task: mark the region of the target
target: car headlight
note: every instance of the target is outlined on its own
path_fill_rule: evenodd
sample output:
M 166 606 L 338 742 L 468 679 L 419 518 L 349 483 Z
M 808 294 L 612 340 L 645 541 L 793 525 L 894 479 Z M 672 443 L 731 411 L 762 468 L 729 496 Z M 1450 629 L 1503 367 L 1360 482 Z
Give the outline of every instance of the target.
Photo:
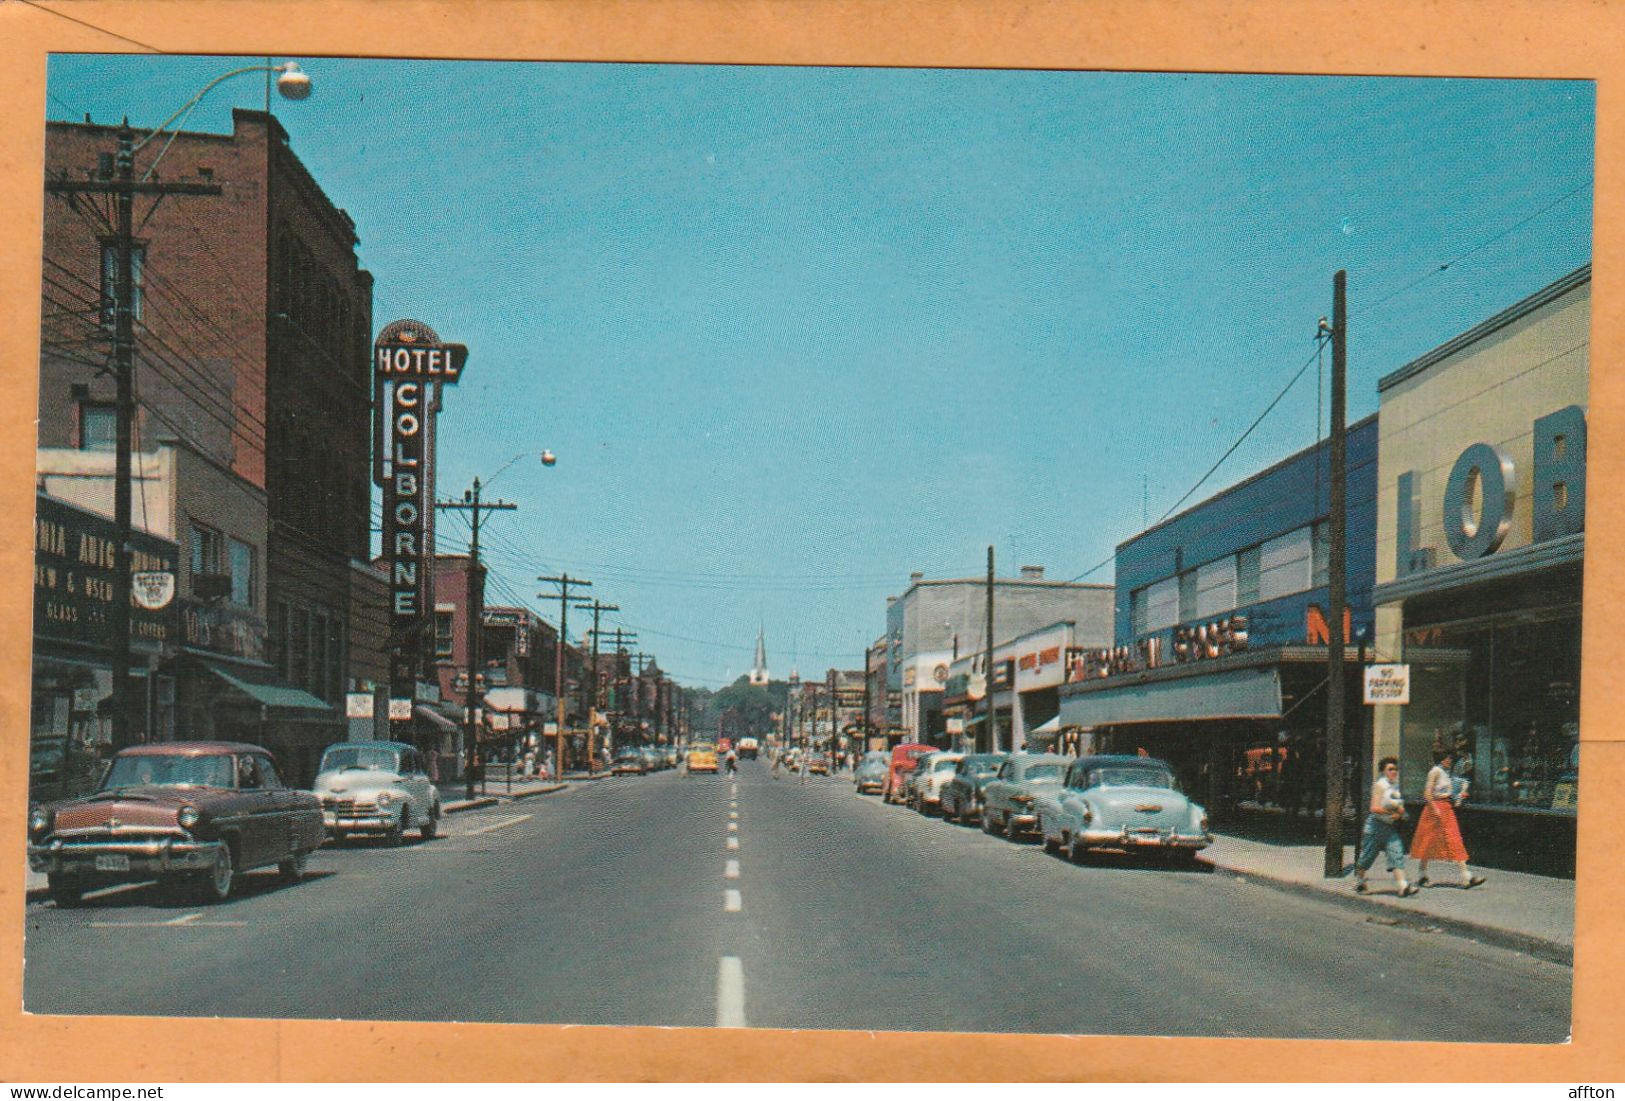
M 29 830 L 31 834 L 39 835 L 49 832 L 52 822 L 52 815 L 45 807 L 36 807 L 31 811 L 29 819 Z
M 190 829 L 196 825 L 200 819 L 200 812 L 195 806 L 187 805 L 181 808 L 177 816 L 179 824 L 184 828 Z
M 1209 819 L 1206 813 L 1201 813 L 1199 820 L 1199 831 L 1205 834 L 1209 831 Z
M 379 793 L 377 797 L 377 802 L 380 807 L 388 807 L 393 801 L 391 794 L 388 791 Z
M 1084 824 L 1088 824 L 1092 822 L 1094 815 L 1091 806 L 1085 805 L 1082 811 L 1081 818 Z

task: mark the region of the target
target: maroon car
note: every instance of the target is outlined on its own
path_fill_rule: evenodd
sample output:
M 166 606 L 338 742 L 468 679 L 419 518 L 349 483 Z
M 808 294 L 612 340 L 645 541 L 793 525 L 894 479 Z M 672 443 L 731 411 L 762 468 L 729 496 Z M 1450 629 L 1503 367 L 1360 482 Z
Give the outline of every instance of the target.
M 326 834 L 320 804 L 313 794 L 285 786 L 268 751 L 252 745 L 226 742 L 153 743 L 127 749 L 115 755 L 98 791 L 86 797 L 34 808 L 29 818 L 29 858 L 32 869 L 47 874 L 51 896 L 60 907 L 76 906 L 85 891 L 120 883 L 156 879 L 163 885 L 189 887 L 205 902 L 221 902 L 230 895 L 237 873 L 275 865 L 287 882 L 301 879 L 309 853 L 321 845 Z

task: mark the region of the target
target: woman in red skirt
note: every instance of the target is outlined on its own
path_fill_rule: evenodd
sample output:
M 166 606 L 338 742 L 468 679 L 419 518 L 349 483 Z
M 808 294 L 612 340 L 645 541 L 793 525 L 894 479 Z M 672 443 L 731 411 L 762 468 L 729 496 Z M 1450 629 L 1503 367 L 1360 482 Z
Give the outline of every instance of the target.
M 1472 875 L 1467 866 L 1468 857 L 1454 810 L 1466 793 L 1456 791 L 1456 782 L 1451 774 L 1453 754 L 1448 750 L 1434 752 L 1435 765 L 1428 775 L 1423 792 L 1425 804 L 1413 838 L 1410 855 L 1419 861 L 1418 886 L 1429 887 L 1428 866 L 1430 861 L 1455 862 L 1460 868 L 1460 887 L 1470 889 L 1484 883 L 1484 877 Z

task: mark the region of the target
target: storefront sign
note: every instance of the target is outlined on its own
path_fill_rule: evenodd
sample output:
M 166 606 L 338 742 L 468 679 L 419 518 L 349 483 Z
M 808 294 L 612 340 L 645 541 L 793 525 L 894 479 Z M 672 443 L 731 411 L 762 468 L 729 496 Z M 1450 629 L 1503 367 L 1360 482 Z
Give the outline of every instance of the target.
M 410 379 L 457 383 L 466 361 L 468 352 L 466 346 L 458 344 L 379 343 L 375 345 L 375 372 L 378 377 L 391 381 Z
M 1406 664 L 1379 664 L 1365 666 L 1364 685 L 1364 704 L 1410 704 L 1410 666 Z
M 412 719 L 413 701 L 409 699 L 399 699 L 391 698 L 389 702 L 388 716 L 391 721 L 406 721 Z
M 372 693 L 354 692 L 346 694 L 346 717 L 350 719 L 371 719 L 374 714 L 374 698 Z
M 1513 459 L 1497 445 L 1480 442 L 1467 447 L 1457 459 L 1446 482 L 1443 505 L 1443 532 L 1450 549 L 1462 562 L 1484 558 L 1500 549 L 1512 530 L 1519 491 L 1519 473 Z M 1586 468 L 1586 424 L 1584 411 L 1573 404 L 1534 421 L 1533 432 L 1531 542 L 1537 543 L 1584 531 Z M 1399 475 L 1396 526 L 1396 577 L 1404 577 L 1433 567 L 1435 549 L 1416 547 L 1420 515 L 1415 494 L 1418 473 L 1408 470 Z
M 265 661 L 266 622 L 248 609 L 207 603 L 183 597 L 180 602 L 182 638 L 187 646 L 235 657 L 259 661 Z
M 34 632 L 36 639 L 81 643 L 110 650 L 116 527 L 109 519 L 77 509 L 40 494 L 36 497 L 35 584 Z M 173 643 L 176 635 L 174 604 L 154 610 L 141 605 L 132 584 L 130 628 L 131 638 L 157 644 Z M 144 573 L 174 574 L 177 552 L 175 544 L 139 531 L 131 531 L 131 576 Z
M 949 717 L 945 719 L 945 729 L 948 734 L 956 735 L 960 735 L 964 733 L 965 725 L 965 719 L 962 717 Z
M 1175 662 L 1190 662 L 1216 658 L 1247 650 L 1249 642 L 1248 618 L 1240 614 L 1224 617 L 1207 623 L 1183 626 L 1175 629 L 1173 647 Z
M 1134 644 L 1107 648 L 1078 648 L 1069 662 L 1067 681 L 1072 683 L 1159 668 L 1163 663 L 1163 640 L 1159 637 L 1148 637 Z
M 172 572 L 151 571 L 132 573 L 132 598 L 138 607 L 150 611 L 161 611 L 169 606 L 175 595 L 175 576 Z

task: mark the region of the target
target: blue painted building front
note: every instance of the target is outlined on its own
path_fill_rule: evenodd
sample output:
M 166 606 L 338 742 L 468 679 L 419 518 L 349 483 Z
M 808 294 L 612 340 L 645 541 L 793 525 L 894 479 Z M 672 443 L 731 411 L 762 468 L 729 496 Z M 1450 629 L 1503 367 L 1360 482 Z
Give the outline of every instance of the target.
M 1329 443 L 1322 441 L 1126 541 L 1117 548 L 1114 647 L 1075 653 L 1061 695 L 1060 723 L 1075 730 L 1079 747 L 1131 753 L 1142 750 L 1172 763 L 1184 784 L 1218 822 L 1250 815 L 1317 830 L 1324 789 L 1324 738 L 1329 548 Z M 1357 667 L 1360 649 L 1373 636 L 1378 424 L 1374 415 L 1349 427 L 1347 456 L 1347 615 L 1343 629 L 1348 643 L 1346 764 L 1352 785 L 1361 784 L 1370 756 Z

